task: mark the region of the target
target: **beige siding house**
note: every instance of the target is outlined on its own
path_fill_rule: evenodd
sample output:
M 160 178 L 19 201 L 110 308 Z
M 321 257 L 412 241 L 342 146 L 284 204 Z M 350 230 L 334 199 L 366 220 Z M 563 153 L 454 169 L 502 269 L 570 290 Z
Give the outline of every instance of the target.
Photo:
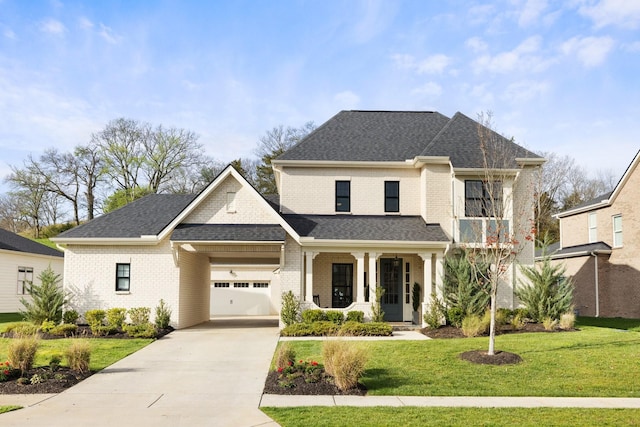
M 173 310 L 174 326 L 182 328 L 208 320 L 215 314 L 279 314 L 282 292 L 292 291 L 307 308 L 362 310 L 368 318 L 377 286 L 386 289 L 382 304 L 388 321 L 411 321 L 411 287 L 417 282 L 423 291 L 423 311 L 432 292 L 440 293 L 444 255 L 459 244 L 469 245 L 459 230 L 473 223 L 485 231 L 492 219 L 480 213 L 472 215 L 466 207 L 471 203 L 484 203 L 482 154 L 480 150 L 479 123 L 459 113 L 450 118 L 436 112 L 341 111 L 272 163 L 279 193 L 277 200 L 265 200 L 233 167 L 228 167 L 199 195 L 151 195 L 61 235 L 55 240 L 66 248 L 65 285 L 75 291 L 79 308 L 155 306 L 162 297 Z M 528 181 L 544 160 L 497 134 L 491 134 L 511 153 L 502 187 L 504 200 L 511 200 L 505 218 L 513 230 L 533 218 L 533 187 L 514 184 Z M 513 287 L 516 273 L 514 268 L 500 294 L 500 306 L 514 307 Z M 527 264 L 533 263 L 533 245 L 527 242 L 518 261 Z
M 573 278 L 575 287 L 574 297 L 575 307 L 580 315 L 591 316 L 640 318 L 640 227 L 640 151 L 635 157 L 613 191 L 570 210 L 557 214 L 560 221 L 560 247 L 552 256 L 555 261 L 564 263 L 567 268 L 567 274 Z
M 29 300 L 28 286 L 32 283 L 39 284 L 38 278 L 41 273 L 49 267 L 62 278 L 64 260 L 62 252 L 46 246 L 0 228 L 0 313 L 12 313 L 19 312 L 23 307 L 20 301 L 24 298 Z

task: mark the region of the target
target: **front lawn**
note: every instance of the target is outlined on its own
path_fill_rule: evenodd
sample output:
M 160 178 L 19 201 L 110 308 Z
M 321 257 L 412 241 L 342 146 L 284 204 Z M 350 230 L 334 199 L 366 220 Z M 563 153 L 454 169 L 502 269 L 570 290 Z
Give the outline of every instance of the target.
M 353 344 L 367 348 L 369 358 L 362 382 L 368 389 L 368 395 L 443 396 L 577 396 L 618 397 L 640 397 L 640 382 L 631 379 L 640 378 L 640 333 L 634 331 L 640 326 L 640 320 L 625 322 L 625 329 L 591 326 L 592 319 L 581 319 L 576 326 L 582 330 L 573 332 L 529 333 L 497 336 L 495 349 L 518 353 L 523 360 L 521 364 L 496 366 L 474 364 L 461 360 L 458 356 L 464 351 L 488 348 L 488 337 L 421 341 L 361 341 Z M 296 351 L 296 358 L 321 361 L 321 341 L 295 341 L 290 343 Z

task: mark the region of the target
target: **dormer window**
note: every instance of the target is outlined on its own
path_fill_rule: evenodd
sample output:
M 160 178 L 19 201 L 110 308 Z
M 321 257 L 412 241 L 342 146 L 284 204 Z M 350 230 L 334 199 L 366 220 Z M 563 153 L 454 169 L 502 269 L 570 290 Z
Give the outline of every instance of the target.
M 336 181 L 335 188 L 335 212 L 350 212 L 350 181 Z
M 385 212 L 399 212 L 399 181 L 385 181 Z

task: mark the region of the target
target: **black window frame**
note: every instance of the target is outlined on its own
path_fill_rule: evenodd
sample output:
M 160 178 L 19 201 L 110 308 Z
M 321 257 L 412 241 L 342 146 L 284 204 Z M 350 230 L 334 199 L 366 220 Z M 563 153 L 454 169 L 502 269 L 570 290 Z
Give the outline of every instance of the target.
M 116 263 L 116 273 L 115 288 L 116 292 L 130 292 L 131 278 L 131 263 Z M 126 275 L 124 275 L 125 271 L 120 269 L 125 266 L 127 267 L 126 271 Z M 126 282 L 126 287 L 122 285 Z
M 493 217 L 492 213 L 495 211 L 498 216 L 502 216 L 503 207 L 502 202 L 503 189 L 501 181 L 488 182 L 481 180 L 465 180 L 465 217 L 471 218 L 478 217 Z M 493 187 L 495 195 L 492 200 L 490 187 Z M 494 202 L 496 205 L 494 210 Z
M 353 263 L 332 263 L 332 308 L 345 308 L 352 304 L 354 295 L 354 285 L 353 274 L 355 269 Z M 343 281 L 339 279 L 344 279 L 344 283 Z
M 335 212 L 351 212 L 350 205 L 350 181 L 346 180 L 336 180 L 335 183 Z
M 385 199 L 385 207 L 384 205 L 385 212 L 392 213 L 399 213 L 399 200 L 400 196 L 399 191 L 400 190 L 399 186 L 400 182 L 398 181 L 384 181 Z

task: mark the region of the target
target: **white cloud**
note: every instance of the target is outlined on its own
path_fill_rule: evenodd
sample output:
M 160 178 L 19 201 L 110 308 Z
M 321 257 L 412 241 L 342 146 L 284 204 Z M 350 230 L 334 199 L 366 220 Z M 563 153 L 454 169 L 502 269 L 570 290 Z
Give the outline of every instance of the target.
M 54 35 L 59 36 L 63 35 L 66 31 L 66 27 L 61 22 L 51 18 L 49 18 L 41 23 L 40 28 L 42 32 Z
M 98 33 L 104 40 L 111 44 L 116 44 L 120 42 L 121 38 L 121 37 L 116 34 L 115 33 L 110 27 L 104 25 L 104 24 L 100 23 L 100 29 Z
M 482 105 L 492 105 L 494 101 L 494 97 L 493 93 L 489 90 L 485 84 L 481 84 L 473 87 L 468 93 L 473 97 L 479 99 Z
M 548 91 L 550 85 L 546 82 L 526 81 L 522 81 L 518 82 L 512 83 L 506 87 L 503 98 L 511 102 L 524 102 L 529 101 L 542 95 Z
M 472 51 L 477 52 L 482 52 L 486 51 L 488 47 L 487 43 L 483 41 L 480 37 L 474 37 L 467 39 L 465 42 L 465 46 L 471 49 Z
M 418 61 L 414 56 L 406 54 L 396 54 L 391 56 L 397 67 L 401 69 L 407 69 L 415 72 L 418 74 L 441 74 L 451 62 L 451 58 L 443 54 L 438 54 L 432 55 L 422 60 Z
M 624 45 L 624 49 L 627 51 L 632 52 L 640 52 L 640 41 L 634 41 L 636 42 L 629 43 Z
M 439 97 L 442 93 L 442 87 L 434 82 L 429 82 L 416 88 L 411 91 L 412 94 L 417 95 L 433 98 Z
M 542 40 L 540 36 L 533 36 L 526 39 L 515 48 L 513 50 L 499 53 L 493 56 L 486 54 L 481 56 L 474 61 L 475 72 L 508 73 L 517 70 L 522 70 L 530 72 L 537 72 L 545 70 L 551 64 L 553 60 L 539 55 Z
M 575 37 L 563 43 L 560 49 L 566 55 L 571 55 L 575 54 L 585 67 L 591 67 L 599 65 L 603 63 L 607 56 L 614 46 L 614 40 L 610 37 L 607 36 L 603 37 Z
M 3 36 L 14 41 L 17 37 L 14 31 L 9 28 L 4 28 L 3 31 Z
M 579 12 L 583 15 L 592 19 L 596 27 L 599 28 L 609 25 L 617 26 L 630 29 L 636 29 L 640 27 L 640 2 L 636 0 L 603 0 L 594 5 L 584 6 L 580 7 Z
M 347 90 L 334 95 L 334 100 L 339 104 L 341 109 L 356 109 L 360 102 L 360 97 L 352 91 Z
M 547 7 L 547 0 L 527 0 L 519 16 L 518 20 L 518 24 L 522 27 L 527 27 L 537 22 L 539 18 L 542 13 Z
M 383 0 L 368 0 L 360 2 L 361 6 L 357 16 L 362 17 L 353 26 L 353 35 L 357 43 L 366 43 L 382 32 L 388 25 L 394 13 L 390 10 L 391 2 L 387 2 Z
M 87 18 L 86 17 L 82 17 L 78 19 L 79 26 L 83 29 L 92 29 L 94 26 L 93 22 Z

